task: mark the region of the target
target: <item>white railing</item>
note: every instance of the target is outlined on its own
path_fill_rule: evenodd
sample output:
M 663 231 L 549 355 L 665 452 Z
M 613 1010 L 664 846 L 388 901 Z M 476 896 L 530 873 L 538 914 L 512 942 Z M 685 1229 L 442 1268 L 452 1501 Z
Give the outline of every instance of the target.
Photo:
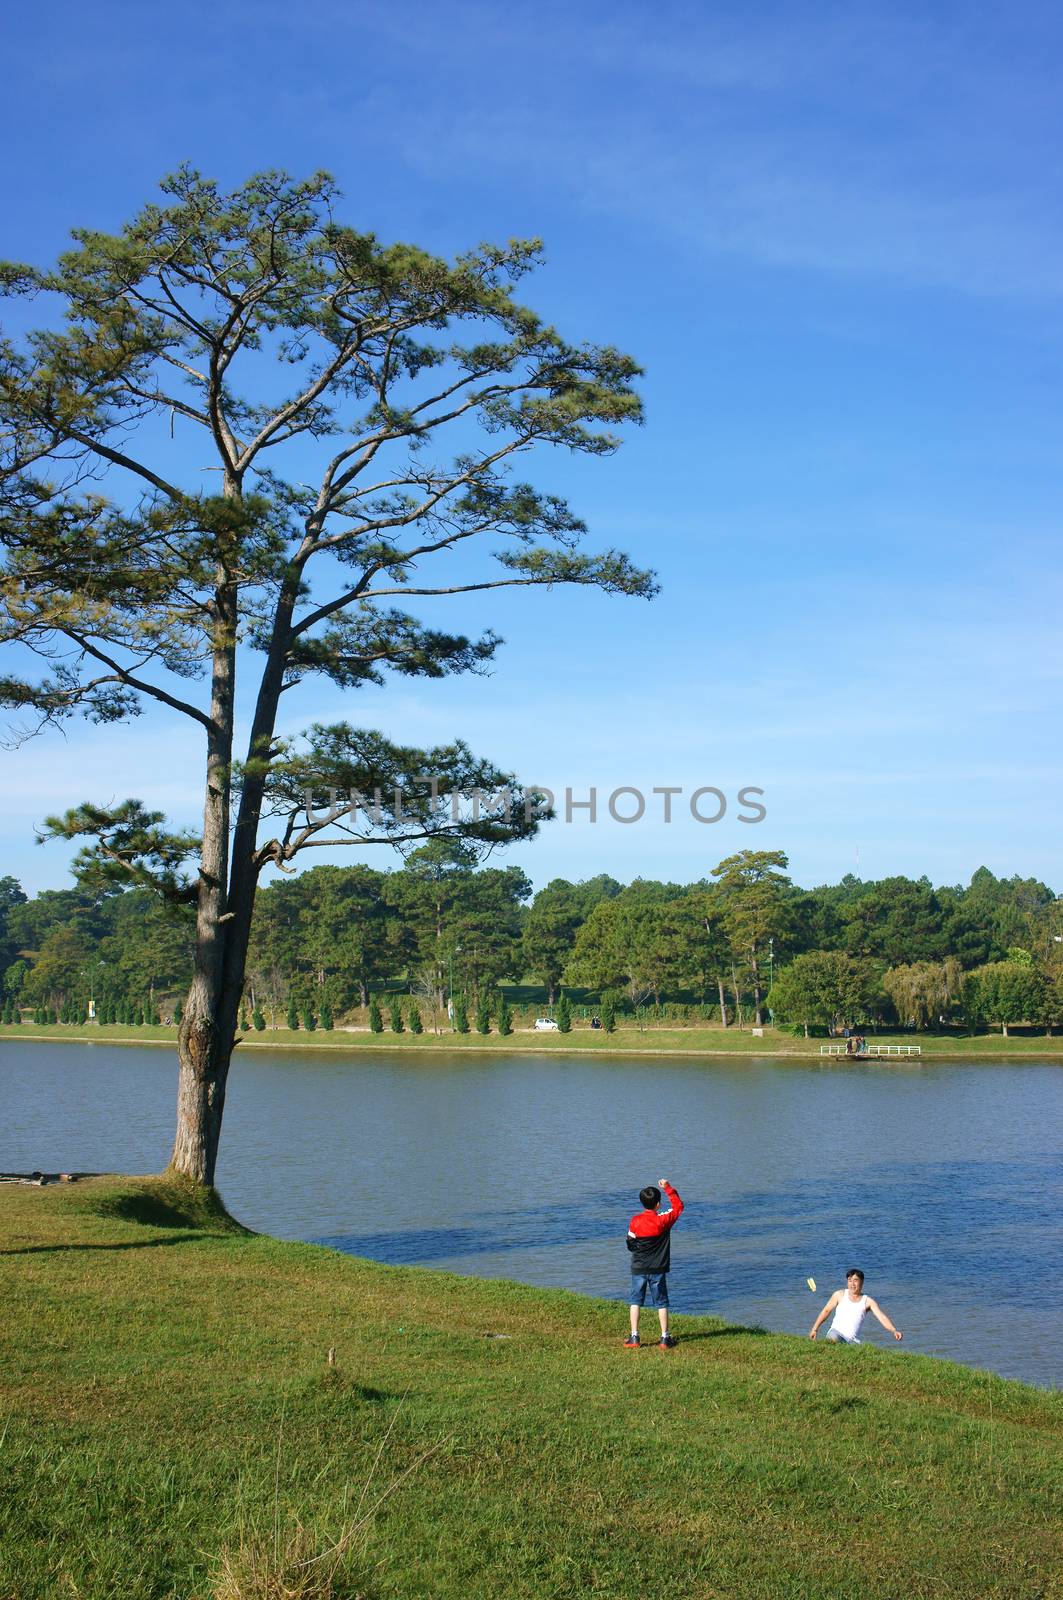
M 869 1044 L 859 1054 L 859 1058 L 896 1056 L 901 1057 L 921 1056 L 921 1045 Z M 821 1056 L 844 1056 L 857 1057 L 857 1051 L 847 1048 L 845 1043 L 838 1044 L 820 1045 L 819 1052 Z

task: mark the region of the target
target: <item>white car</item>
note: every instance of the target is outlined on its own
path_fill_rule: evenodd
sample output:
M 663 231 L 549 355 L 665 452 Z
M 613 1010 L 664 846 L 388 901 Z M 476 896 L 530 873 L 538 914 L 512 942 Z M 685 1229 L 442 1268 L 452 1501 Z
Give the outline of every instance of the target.
M 547 1018 L 536 1018 L 534 1025 L 535 1031 L 560 1031 L 558 1023 L 554 1020 Z

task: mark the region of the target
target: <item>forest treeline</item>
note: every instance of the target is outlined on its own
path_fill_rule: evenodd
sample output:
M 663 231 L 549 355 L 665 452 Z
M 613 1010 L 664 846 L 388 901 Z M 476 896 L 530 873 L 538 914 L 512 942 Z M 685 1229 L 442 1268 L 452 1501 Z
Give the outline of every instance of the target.
M 520 868 L 480 865 L 470 845 L 436 840 L 411 854 L 397 871 L 327 865 L 269 883 L 258 895 L 248 966 L 247 1007 L 274 1022 L 301 1014 L 341 1018 L 367 1005 L 373 995 L 405 994 L 432 1010 L 442 1008 L 451 994 L 482 1010 L 500 1003 L 500 986 L 537 986 L 544 1004 L 554 1004 L 563 989 L 613 1010 L 654 1005 L 663 1015 L 786 1024 L 808 1030 L 845 1023 L 926 1027 L 941 1023 L 1057 1025 L 1063 1014 L 1063 901 L 1040 881 L 976 870 L 967 886 L 939 886 L 902 876 L 867 882 L 849 874 L 838 883 L 805 890 L 792 882 L 781 851 L 743 851 L 689 885 L 643 879 L 624 885 L 605 874 L 576 883 L 557 878 L 536 893 Z M 173 1018 L 191 979 L 192 919 L 137 888 L 93 894 L 81 888 L 43 891 L 30 900 L 13 876 L 0 879 L 0 968 L 3 972 L 4 1014 L 78 1019 L 92 1008 L 107 1020 Z

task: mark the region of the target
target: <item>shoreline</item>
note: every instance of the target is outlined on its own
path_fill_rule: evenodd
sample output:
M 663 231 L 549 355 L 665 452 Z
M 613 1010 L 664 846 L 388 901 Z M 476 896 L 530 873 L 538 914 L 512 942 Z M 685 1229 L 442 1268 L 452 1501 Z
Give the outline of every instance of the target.
M 284 1251 L 289 1249 L 322 1252 L 333 1260 L 387 1274 L 419 1276 L 443 1286 L 445 1279 L 504 1296 L 511 1289 L 548 1300 L 555 1296 L 577 1299 L 587 1307 L 611 1317 L 627 1309 L 627 1301 L 578 1289 L 540 1284 L 524 1279 L 485 1275 L 422 1263 L 392 1263 L 320 1241 L 283 1236 L 251 1228 L 226 1208 L 219 1192 L 221 1225 L 237 1235 L 267 1243 Z M 170 1181 L 167 1173 L 147 1174 L 95 1171 L 74 1173 L 0 1174 L 3 1184 L 70 1193 L 76 1185 L 90 1192 L 95 1188 L 166 1187 Z M 1017 1385 L 1043 1396 L 1059 1397 L 1063 1392 L 1058 1385 L 1001 1373 L 992 1367 L 963 1361 L 951 1356 L 917 1350 L 911 1343 L 899 1349 L 886 1340 L 869 1339 L 865 1333 L 862 1348 L 891 1360 L 912 1359 L 947 1365 L 976 1377 L 987 1377 L 1001 1384 Z M 806 1343 L 806 1334 L 757 1324 L 736 1322 L 710 1309 L 675 1311 L 684 1329 L 706 1323 L 719 1324 L 734 1333 L 792 1341 L 803 1351 Z M 825 1335 L 818 1349 L 827 1348 Z
M 787 1048 L 776 1041 L 758 1040 L 741 1049 L 699 1045 L 616 1044 L 588 1045 L 554 1042 L 558 1035 L 489 1036 L 479 1043 L 451 1041 L 457 1036 L 391 1036 L 338 1030 L 311 1042 L 303 1038 L 265 1039 L 241 1035 L 235 1048 L 251 1050 L 342 1052 L 354 1056 L 367 1049 L 409 1054 L 447 1053 L 519 1055 L 535 1051 L 549 1055 L 599 1057 L 614 1059 L 642 1056 L 676 1059 L 772 1059 L 852 1065 L 920 1066 L 928 1062 L 1012 1062 L 1047 1058 L 1048 1064 L 1063 1064 L 1063 1038 L 1012 1040 L 1013 1048 L 980 1048 L 973 1039 L 966 1048 L 949 1044 L 943 1048 L 925 1047 L 921 1056 L 874 1057 L 824 1056 L 816 1049 Z M 145 1045 L 176 1050 L 177 1034 L 141 1033 L 131 1038 L 107 1034 L 71 1034 L 33 1031 L 25 1024 L 26 1031 L 0 1033 L 0 1042 L 29 1042 L 128 1046 Z

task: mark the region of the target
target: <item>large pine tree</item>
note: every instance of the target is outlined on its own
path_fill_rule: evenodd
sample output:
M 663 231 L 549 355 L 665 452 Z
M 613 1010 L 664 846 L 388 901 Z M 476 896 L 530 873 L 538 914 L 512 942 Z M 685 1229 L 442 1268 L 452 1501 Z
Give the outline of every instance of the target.
M 6 293 L 50 298 L 61 314 L 41 330 L 0 346 L 0 436 L 2 448 L 0 639 L 18 647 L 0 693 L 27 733 L 78 712 L 101 722 L 130 717 L 150 701 L 195 724 L 204 740 L 203 828 L 177 832 L 134 799 L 113 807 L 86 803 L 47 823 L 51 835 L 85 839 L 77 870 L 88 884 L 141 883 L 196 909 L 195 968 L 179 1031 L 179 1117 L 172 1166 L 202 1182 L 213 1182 L 230 1059 L 236 1039 L 254 897 L 264 867 L 290 871 L 299 852 L 338 840 L 427 838 L 456 833 L 492 843 L 535 830 L 535 817 L 453 819 L 447 791 L 497 790 L 507 777 L 461 742 L 424 752 L 342 723 L 291 740 L 277 735 L 281 698 L 316 673 L 349 690 L 393 672 L 434 678 L 484 669 L 500 641 L 489 631 L 477 640 L 426 626 L 404 607 L 413 598 L 566 582 L 645 597 L 654 581 L 619 552 L 580 553 L 581 523 L 563 501 L 509 475 L 511 459 L 542 443 L 600 456 L 616 448 L 615 426 L 640 419 L 635 362 L 613 349 L 567 342 L 513 296 L 540 256 L 536 242 L 480 247 L 450 263 L 407 245 L 386 246 L 335 221 L 336 189 L 328 176 L 258 175 L 230 194 L 186 168 L 163 184 L 164 203 L 147 207 L 117 235 L 81 230 L 54 269 L 3 268 Z M 377 816 L 329 816 L 329 795 L 380 789 Z M 253 709 L 246 748 L 235 749 L 238 675 Z

